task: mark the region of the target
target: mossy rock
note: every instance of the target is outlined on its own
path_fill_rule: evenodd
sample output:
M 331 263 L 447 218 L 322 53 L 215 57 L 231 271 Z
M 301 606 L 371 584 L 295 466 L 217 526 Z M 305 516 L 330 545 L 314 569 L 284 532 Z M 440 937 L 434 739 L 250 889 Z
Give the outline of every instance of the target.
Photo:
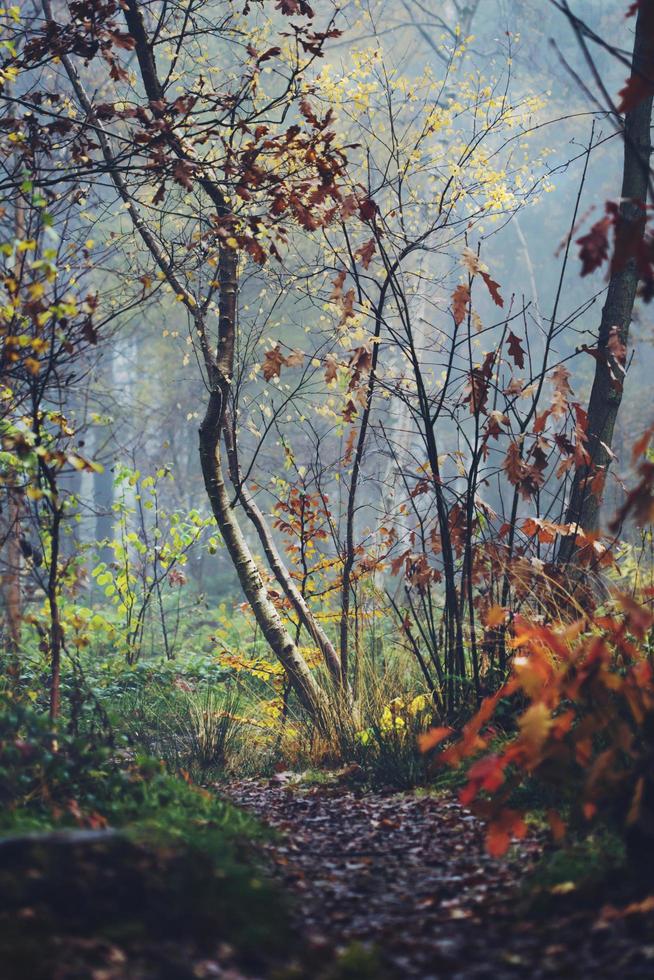
M 248 864 L 240 863 L 227 844 L 223 863 L 217 847 L 210 855 L 200 847 L 146 842 L 122 832 L 104 831 L 62 831 L 6 838 L 0 841 L 0 956 L 3 977 L 36 980 L 53 976 L 53 962 L 57 962 L 58 976 L 83 976 L 91 973 L 60 972 L 62 950 L 78 949 L 81 941 L 106 943 L 146 961 L 150 949 L 162 950 L 183 949 L 187 957 L 210 955 L 221 942 L 233 945 L 241 952 L 240 961 L 256 968 L 283 952 L 287 933 L 283 908 Z M 178 963 L 171 972 L 159 962 L 148 972 L 130 973 L 126 966 L 124 976 L 193 976 Z

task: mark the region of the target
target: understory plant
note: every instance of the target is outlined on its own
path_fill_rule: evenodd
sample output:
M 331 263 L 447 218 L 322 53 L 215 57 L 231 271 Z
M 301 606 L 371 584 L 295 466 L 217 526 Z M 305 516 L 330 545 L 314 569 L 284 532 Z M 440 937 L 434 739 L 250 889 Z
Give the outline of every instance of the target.
M 654 835 L 654 678 L 651 643 L 654 618 L 650 607 L 651 591 L 639 601 L 618 594 L 604 615 L 596 615 L 592 624 L 582 619 L 560 629 L 516 617 L 511 643 L 514 653 L 511 675 L 505 685 L 484 703 L 456 740 L 437 754 L 437 764 L 456 767 L 473 758 L 460 798 L 488 821 L 487 849 L 496 856 L 505 852 L 512 838 L 525 836 L 525 816 L 514 804 L 517 790 L 529 782 L 544 789 L 552 804 L 546 814 L 555 840 L 562 841 L 569 829 L 585 832 L 598 825 L 609 825 L 623 834 L 632 865 L 642 874 L 651 872 Z M 513 729 L 501 739 L 497 724 L 500 706 L 512 706 Z M 435 728 L 423 738 L 423 749 L 433 748 L 453 734 L 449 728 Z

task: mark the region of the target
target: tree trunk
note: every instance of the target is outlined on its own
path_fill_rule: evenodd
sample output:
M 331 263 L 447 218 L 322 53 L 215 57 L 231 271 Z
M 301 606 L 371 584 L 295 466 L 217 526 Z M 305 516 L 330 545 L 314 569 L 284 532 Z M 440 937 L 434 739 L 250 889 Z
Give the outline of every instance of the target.
M 270 647 L 284 667 L 301 702 L 319 726 L 325 716 L 326 699 L 304 659 L 298 651 L 277 610 L 269 598 L 259 570 L 252 556 L 235 515 L 225 483 L 222 470 L 220 444 L 223 416 L 224 397 L 228 386 L 224 385 L 213 389 L 210 395 L 208 407 L 199 432 L 200 457 L 205 485 L 215 518 L 244 592 L 259 625 Z
M 103 463 L 103 471 L 93 475 L 93 500 L 95 516 L 95 538 L 98 543 L 112 540 L 114 536 L 114 517 L 113 512 L 114 496 L 114 476 L 111 465 L 111 444 L 113 437 L 113 427 L 111 421 L 107 424 L 94 426 L 95 442 L 95 459 Z M 114 350 L 109 346 L 98 373 L 98 388 L 103 391 L 109 391 L 113 396 L 114 380 Z M 108 545 L 100 544 L 98 559 L 106 564 L 111 564 L 115 555 Z
M 297 586 L 279 553 L 265 518 L 241 477 L 234 428 L 230 416 L 225 420 L 224 439 L 229 468 L 231 482 L 247 516 L 255 528 L 270 567 L 278 583 L 293 606 L 300 621 L 320 650 L 333 679 L 340 682 L 340 662 L 334 646 L 314 616 Z
M 18 679 L 20 671 L 20 636 L 22 620 L 22 604 L 21 581 L 22 554 L 20 546 L 20 524 L 21 502 L 19 493 L 11 487 L 6 493 L 7 507 L 7 516 L 5 538 L 5 566 L 1 581 L 4 604 L 4 615 L 6 631 L 5 644 L 10 660 L 10 669 L 14 680 Z
M 59 582 L 59 570 L 58 566 L 59 556 L 62 509 L 60 501 L 56 498 L 51 531 L 50 566 L 47 589 L 47 594 L 50 617 L 50 650 L 51 668 L 50 691 L 50 717 L 52 721 L 56 720 L 60 713 L 61 697 L 61 658 L 63 634 L 61 623 L 58 598 Z
M 9 657 L 9 669 L 15 683 L 20 677 L 20 637 L 22 621 L 22 606 L 21 573 L 23 558 L 20 544 L 21 538 L 21 518 L 22 502 L 20 490 L 11 487 L 12 477 L 19 476 L 10 472 L 7 495 L 7 530 L 5 554 L 5 567 L 2 579 L 6 629 L 6 646 Z M 16 240 L 21 242 L 25 236 L 25 216 L 23 204 L 19 198 L 15 206 L 14 224 Z M 13 271 L 18 282 L 22 280 L 22 261 L 17 257 Z
M 616 228 L 615 254 L 618 258 L 612 270 L 599 330 L 595 374 L 588 409 L 587 434 L 588 463 L 576 470 L 567 511 L 567 522 L 578 525 L 585 532 L 596 532 L 599 526 L 601 490 L 593 481 L 597 473 L 606 475 L 611 459 L 611 447 L 616 419 L 622 398 L 624 377 L 624 359 L 616 357 L 616 352 L 621 346 L 626 349 L 639 277 L 635 255 L 644 235 L 650 171 L 652 109 L 653 99 L 651 94 L 626 113 L 624 125 L 624 161 L 621 205 Z M 654 64 L 654 3 L 647 2 L 640 5 L 637 17 L 631 75 L 650 78 Z M 558 554 L 559 562 L 570 562 L 578 546 L 573 535 L 562 539 Z M 619 263 L 620 255 L 628 255 L 627 260 Z

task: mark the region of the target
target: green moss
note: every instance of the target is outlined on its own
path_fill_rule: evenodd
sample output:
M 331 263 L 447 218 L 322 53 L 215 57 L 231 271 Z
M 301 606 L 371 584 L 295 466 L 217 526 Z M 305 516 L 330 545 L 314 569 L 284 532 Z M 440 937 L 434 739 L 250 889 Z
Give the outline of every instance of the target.
M 289 935 L 285 901 L 262 874 L 252 844 L 267 832 L 252 818 L 217 797 L 165 772 L 157 760 L 130 757 L 109 746 L 56 734 L 49 731 L 47 724 L 26 708 L 9 703 L 0 714 L 0 782 L 3 806 L 0 817 L 0 850 L 7 859 L 0 863 L 0 891 L 6 897 L 0 917 L 0 963 L 13 964 L 6 977 L 44 976 L 40 962 L 53 963 L 64 948 L 70 953 L 80 939 L 116 943 L 134 950 L 175 939 L 196 953 L 225 942 L 239 950 L 239 961 L 258 966 L 285 954 Z M 100 836 L 79 836 L 79 827 L 98 827 Z

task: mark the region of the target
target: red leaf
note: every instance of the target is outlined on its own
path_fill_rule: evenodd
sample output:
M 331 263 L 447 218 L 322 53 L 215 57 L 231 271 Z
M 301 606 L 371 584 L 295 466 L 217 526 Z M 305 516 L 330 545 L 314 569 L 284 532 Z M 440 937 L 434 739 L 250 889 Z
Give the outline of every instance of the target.
M 173 176 L 176 182 L 183 186 L 186 190 L 191 190 L 193 186 L 192 179 L 195 173 L 195 168 L 193 164 L 183 160 L 178 160 L 173 167 Z
M 524 358 L 525 352 L 524 348 L 521 346 L 522 340 L 510 330 L 508 337 L 507 343 L 509 354 L 513 359 L 516 365 L 519 369 L 523 369 L 525 362 Z
M 647 450 L 651 439 L 654 434 L 654 426 L 650 426 L 634 443 L 632 449 L 632 463 L 635 464 L 638 460 Z
M 506 609 L 499 605 L 492 605 L 487 611 L 484 618 L 484 622 L 487 627 L 492 628 L 496 627 L 502 624 L 506 621 L 507 613 Z
M 280 10 L 284 15 L 289 16 L 303 15 L 312 18 L 314 13 L 307 0 L 279 0 L 276 4 L 276 9 Z
M 325 382 L 328 384 L 336 380 L 339 363 L 335 355 L 329 353 L 325 359 Z
M 275 377 L 279 377 L 281 372 L 281 368 L 285 362 L 285 359 L 281 352 L 279 345 L 276 345 L 273 349 L 265 352 L 263 366 L 263 375 L 265 380 L 268 381 Z
M 457 286 L 452 296 L 452 310 L 456 326 L 459 326 L 464 320 L 470 299 L 470 291 L 468 286 L 462 284 Z
M 377 206 L 371 199 L 367 198 L 359 203 L 359 213 L 362 220 L 367 221 L 373 220 L 377 213 Z
M 491 278 L 491 276 L 486 272 L 480 269 L 480 273 L 486 285 L 495 304 L 500 307 L 504 307 L 504 301 L 499 292 L 499 284 Z
M 520 839 L 526 835 L 526 826 L 522 817 L 513 810 L 505 810 L 490 824 L 487 835 L 486 842 L 488 853 L 496 857 L 502 856 L 508 849 L 512 837 Z
M 356 250 L 355 254 L 359 259 L 364 269 L 368 269 L 376 250 L 376 244 L 374 239 L 370 239 L 368 242 L 361 246 Z
M 654 83 L 652 80 L 634 72 L 629 78 L 624 86 L 619 93 L 620 101 L 617 107 L 618 112 L 623 114 L 629 112 L 646 99 L 650 97 L 654 91 Z
M 579 238 L 576 243 L 580 246 L 579 257 L 582 263 L 581 277 L 592 273 L 603 264 L 608 257 L 608 233 L 612 223 L 611 217 L 607 216 L 594 224 L 588 234 Z

